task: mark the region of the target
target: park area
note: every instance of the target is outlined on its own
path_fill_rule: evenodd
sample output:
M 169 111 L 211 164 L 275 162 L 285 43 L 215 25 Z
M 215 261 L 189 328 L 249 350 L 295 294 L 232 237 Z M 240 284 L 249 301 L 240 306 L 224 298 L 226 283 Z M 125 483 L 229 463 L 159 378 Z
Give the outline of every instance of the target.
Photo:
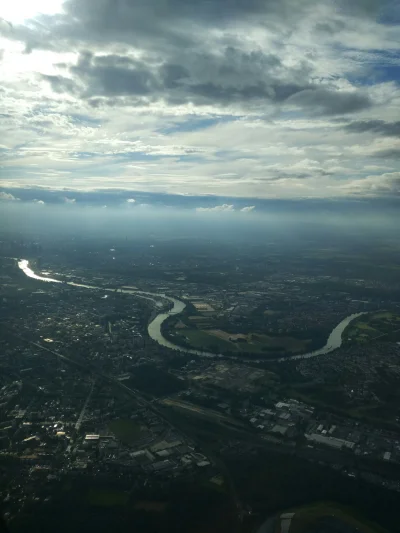
M 230 352 L 239 354 L 244 353 L 264 354 L 267 353 L 289 354 L 302 353 L 306 352 L 312 340 L 294 338 L 289 336 L 271 336 L 253 333 L 245 334 L 234 334 L 218 329 L 191 329 L 187 328 L 176 331 L 176 339 L 182 337 L 184 341 L 188 342 L 193 348 L 201 350 L 219 351 L 223 353 Z
M 400 316 L 394 313 L 385 311 L 375 313 L 362 315 L 351 323 L 345 331 L 344 336 L 345 341 L 361 343 L 373 340 L 385 340 L 400 341 Z
M 109 507 L 120 506 L 124 506 L 128 502 L 129 496 L 128 492 L 117 490 L 95 489 L 93 488 L 88 491 L 87 495 L 89 504 L 94 506 Z
M 122 443 L 129 446 L 135 444 L 139 440 L 146 436 L 147 431 L 140 426 L 140 425 L 129 419 L 119 419 L 113 421 L 109 423 L 108 428 Z
M 317 502 L 313 504 L 291 510 L 289 513 L 294 513 L 290 524 L 289 533 L 307 533 L 310 531 L 340 531 L 348 533 L 384 533 L 386 530 L 374 523 L 368 521 L 352 508 L 331 502 Z

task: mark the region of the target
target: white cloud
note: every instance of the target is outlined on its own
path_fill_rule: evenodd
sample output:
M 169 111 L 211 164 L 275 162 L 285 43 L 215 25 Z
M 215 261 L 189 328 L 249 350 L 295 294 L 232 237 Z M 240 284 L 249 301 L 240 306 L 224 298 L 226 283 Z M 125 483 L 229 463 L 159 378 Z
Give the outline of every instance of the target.
M 235 210 L 233 205 L 224 204 L 219 206 L 211 207 L 205 207 L 207 208 L 201 207 L 197 207 L 196 210 L 198 212 L 234 212 Z
M 11 24 L 19 24 L 43 14 L 48 15 L 52 15 L 62 11 L 62 0 L 37 0 L 33 1 L 21 0 L 16 0 L 2 4 L 1 9 L 1 17 L 2 17 Z
M 45 205 L 45 202 L 42 200 L 34 199 L 33 202 L 38 205 Z
M 136 203 L 136 200 L 132 198 L 128 199 L 125 201 L 129 204 L 133 204 Z
M 255 208 L 255 206 L 247 206 L 239 210 L 242 212 L 250 212 L 254 210 Z
M 0 201 L 16 201 L 20 200 L 20 199 L 16 197 L 9 193 L 1 192 L 0 193 Z
M 400 197 L 400 172 L 394 172 L 392 173 L 386 173 L 379 175 L 371 175 L 365 178 L 351 181 L 342 185 L 340 188 L 344 192 L 356 195 L 369 196 L 389 196 Z
M 182 26 L 181 2 L 170 2 L 179 10 L 151 11 L 158 1 L 148 0 L 149 8 L 141 8 L 141 3 L 125 1 L 123 10 L 113 10 L 111 25 L 105 3 L 94 0 L 70 0 L 60 12 L 61 0 L 12 0 L 1 16 L 14 22 L 14 27 L 0 19 L 2 68 L 1 90 L 3 119 L 0 128 L 2 157 L 7 174 L 7 187 L 38 187 L 75 190 L 113 189 L 188 194 L 214 194 L 223 197 L 287 197 L 331 195 L 335 191 L 367 193 L 370 173 L 398 170 L 398 139 L 345 128 L 353 122 L 393 122 L 400 114 L 400 88 L 394 79 L 379 83 L 383 70 L 390 76 L 400 64 L 398 55 L 399 33 L 397 24 L 384 24 L 375 15 L 364 17 L 344 10 L 344 0 L 337 5 L 328 0 L 316 2 L 289 0 L 265 2 L 238 0 L 227 17 L 219 12 L 219 0 L 188 4 Z M 354 0 L 349 5 L 385 4 L 385 0 Z M 44 13 L 57 15 L 25 20 L 42 5 Z M 218 206 L 197 211 L 231 211 L 235 208 Z M 262 5 L 272 16 L 255 16 Z M 325 116 L 315 116 L 315 107 L 330 112 Z M 335 118 L 329 114 L 338 111 L 349 112 L 345 121 L 341 112 Z M 152 12 L 151 25 L 146 17 Z M 79 54 L 84 48 L 92 53 Z M 379 168 L 379 161 L 388 166 Z
M 64 200 L 64 202 L 68 204 L 72 204 L 76 203 L 76 199 L 75 198 L 71 198 L 65 197 Z

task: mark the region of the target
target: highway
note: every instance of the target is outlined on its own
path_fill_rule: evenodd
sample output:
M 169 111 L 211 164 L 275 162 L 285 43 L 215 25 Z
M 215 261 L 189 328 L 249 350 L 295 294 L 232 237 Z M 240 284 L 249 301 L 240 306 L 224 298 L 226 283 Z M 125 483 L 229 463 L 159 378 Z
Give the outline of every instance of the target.
M 83 406 L 80 414 L 76 423 L 75 428 L 78 432 L 80 428 L 88 405 L 92 396 L 94 388 L 96 381 L 96 379 L 94 379 L 90 390 Z

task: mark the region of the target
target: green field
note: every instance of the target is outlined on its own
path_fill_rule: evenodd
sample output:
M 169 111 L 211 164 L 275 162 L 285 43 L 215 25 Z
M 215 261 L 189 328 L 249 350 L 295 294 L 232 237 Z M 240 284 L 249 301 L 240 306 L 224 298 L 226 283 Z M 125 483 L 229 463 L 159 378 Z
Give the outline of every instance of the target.
M 237 351 L 235 347 L 232 343 L 208 334 L 202 330 L 194 329 L 187 329 L 179 331 L 175 338 L 179 345 L 179 338 L 181 338 L 185 341 L 189 343 L 192 347 L 196 349 L 213 350 L 220 350 L 221 352 L 232 351 Z
M 90 489 L 88 493 L 88 501 L 90 505 L 105 507 L 121 506 L 125 505 L 128 501 L 129 497 L 128 493 L 121 491 L 116 490 L 112 490 Z
M 177 332 L 176 339 L 179 344 L 179 337 L 188 342 L 193 348 L 223 352 L 264 354 L 271 353 L 275 351 L 281 354 L 288 353 L 298 353 L 307 351 L 309 345 L 311 341 L 293 338 L 288 336 L 284 337 L 275 337 L 259 334 L 248 334 L 243 342 L 238 342 L 230 341 L 206 330 L 192 329 L 184 329 Z
M 244 351 L 254 351 L 258 353 L 265 351 L 265 348 L 272 349 L 283 350 L 284 352 L 295 353 L 306 351 L 311 341 L 309 340 L 298 339 L 288 336 L 282 337 L 278 337 L 256 334 L 250 334 L 247 340 L 248 342 L 242 345 Z
M 127 445 L 132 445 L 143 437 L 145 433 L 140 426 L 131 420 L 127 419 L 118 419 L 120 420 L 115 420 L 109 423 L 108 428 L 120 441 Z
M 396 332 L 400 332 L 400 316 L 394 313 L 384 311 L 361 316 L 351 323 L 344 333 L 344 338 L 346 341 L 357 342 L 361 343 L 375 339 L 382 338 L 382 340 L 395 340 L 392 335 L 396 336 Z
M 386 311 L 382 311 L 384 312 L 379 312 L 372 315 L 372 319 L 388 320 L 390 322 L 400 323 L 400 316 L 395 313 L 388 312 Z
M 374 523 L 367 521 L 351 508 L 328 502 L 319 502 L 313 504 L 287 511 L 295 513 L 290 526 L 290 533 L 307 533 L 311 530 L 323 530 L 323 526 L 319 529 L 317 524 L 327 519 L 339 524 L 336 529 L 327 527 L 327 530 L 332 531 L 346 530 L 350 533 L 352 531 L 360 533 L 385 533 L 386 530 Z

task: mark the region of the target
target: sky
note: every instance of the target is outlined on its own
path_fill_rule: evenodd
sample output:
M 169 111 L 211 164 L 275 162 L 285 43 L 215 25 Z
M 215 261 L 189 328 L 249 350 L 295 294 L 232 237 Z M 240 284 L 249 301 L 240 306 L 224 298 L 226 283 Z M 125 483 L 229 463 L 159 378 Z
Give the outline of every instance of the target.
M 213 198 L 234 198 L 230 201 L 198 202 L 196 209 L 253 212 L 256 205 L 243 199 L 351 199 L 400 198 L 400 0 L 66 0 L 15 0 L 0 3 L 0 201 L 11 203 L 33 189 L 29 202 L 44 203 L 45 191 L 59 191 L 64 203 L 74 203 L 85 192 L 126 191 L 125 202 L 135 205 L 136 192 Z

